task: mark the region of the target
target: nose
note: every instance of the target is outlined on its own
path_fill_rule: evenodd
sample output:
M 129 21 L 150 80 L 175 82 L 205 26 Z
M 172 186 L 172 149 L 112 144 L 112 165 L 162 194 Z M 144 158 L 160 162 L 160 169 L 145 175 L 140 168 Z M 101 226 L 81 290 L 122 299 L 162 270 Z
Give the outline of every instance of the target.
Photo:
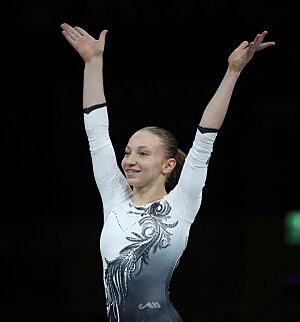
M 125 158 L 125 162 L 127 162 L 127 164 L 132 165 L 132 164 L 136 164 L 136 158 L 134 154 L 132 153 Z

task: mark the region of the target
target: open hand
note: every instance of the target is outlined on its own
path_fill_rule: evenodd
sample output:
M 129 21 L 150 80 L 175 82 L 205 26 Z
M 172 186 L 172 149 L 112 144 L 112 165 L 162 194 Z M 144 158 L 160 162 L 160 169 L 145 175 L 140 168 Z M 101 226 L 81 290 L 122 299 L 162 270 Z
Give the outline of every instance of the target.
M 75 49 L 84 60 L 86 62 L 90 61 L 94 56 L 103 55 L 105 43 L 105 37 L 108 30 L 103 30 L 100 34 L 98 39 L 94 38 L 83 29 L 79 27 L 73 27 L 65 23 L 61 24 L 62 33 L 66 39 Z
M 257 34 L 255 38 L 252 42 L 244 41 L 232 52 L 228 59 L 229 67 L 230 68 L 238 72 L 241 72 L 242 70 L 246 65 L 252 58 L 255 52 L 259 51 L 272 46 L 275 45 L 275 42 L 263 42 L 263 41 L 265 37 L 268 33 L 267 31 L 263 31 L 261 34 Z

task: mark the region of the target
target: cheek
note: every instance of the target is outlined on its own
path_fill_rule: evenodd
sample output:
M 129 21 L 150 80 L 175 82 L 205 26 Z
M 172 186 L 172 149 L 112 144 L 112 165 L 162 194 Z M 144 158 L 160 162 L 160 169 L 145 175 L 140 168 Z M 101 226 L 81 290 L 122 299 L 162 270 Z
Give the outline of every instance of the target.
M 125 162 L 125 158 L 123 158 L 121 162 L 121 166 L 124 171 Z

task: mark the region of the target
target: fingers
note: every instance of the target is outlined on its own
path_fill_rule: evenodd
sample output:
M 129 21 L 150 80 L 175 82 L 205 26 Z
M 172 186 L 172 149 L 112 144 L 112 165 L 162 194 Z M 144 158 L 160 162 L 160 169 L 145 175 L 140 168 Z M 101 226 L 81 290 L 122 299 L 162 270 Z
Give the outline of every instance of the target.
M 257 50 L 257 51 L 270 47 L 275 45 L 275 42 L 267 42 L 262 44 L 261 44 Z
M 89 33 L 87 32 L 82 28 L 77 26 L 73 27 L 66 23 L 61 24 L 62 32 L 64 35 L 70 42 L 74 42 L 78 41 L 81 37 L 91 37 Z M 104 30 L 100 32 L 99 39 L 105 40 L 106 32 L 107 34 L 108 30 Z
M 69 33 L 67 31 L 63 30 L 62 33 L 68 42 L 74 47 L 76 42 L 72 37 L 70 37 Z
M 77 26 L 73 28 L 78 32 L 79 35 L 84 36 L 89 36 L 89 35 L 85 30 L 80 27 Z
M 109 30 L 105 30 L 101 31 L 101 32 L 99 36 L 99 41 L 100 39 L 105 40 L 105 37 L 108 31 Z
M 76 41 L 78 41 L 81 36 L 81 35 L 76 29 L 65 23 L 63 23 L 62 25 L 61 23 L 62 32 L 65 37 L 69 42 L 70 44 L 74 45 Z
M 253 42 L 255 47 L 257 47 L 262 43 L 264 39 L 267 34 L 267 31 L 263 31 L 261 34 L 257 34 Z
M 265 37 L 268 33 L 267 31 L 263 31 L 261 34 L 257 34 L 253 42 L 252 41 L 253 45 L 252 46 L 254 51 L 259 51 L 261 50 L 269 47 L 275 45 L 275 42 L 263 42 Z
M 261 34 L 257 34 L 253 41 L 249 43 L 249 45 L 247 49 L 247 52 L 251 55 L 252 55 L 256 52 L 269 47 L 275 45 L 275 42 L 267 42 L 263 43 L 264 39 L 268 33 L 267 31 L 263 31 Z
M 68 35 L 68 37 L 72 39 L 73 41 L 77 41 L 82 37 L 87 36 L 91 37 L 90 36 L 85 30 L 80 27 L 76 26 L 75 27 L 71 27 L 71 26 L 65 23 L 64 22 L 61 26 L 62 30 L 63 28 L 63 33 Z
M 267 31 L 263 31 L 261 34 L 257 34 L 253 42 L 255 48 L 256 47 L 258 48 L 262 43 L 265 37 L 268 33 Z
M 73 39 L 77 38 L 81 35 L 80 34 L 76 29 L 65 23 L 63 23 L 62 25 L 61 23 L 61 28 Z
M 243 49 L 247 48 L 247 47 L 249 44 L 249 42 L 247 41 L 243 41 L 238 47 L 237 49 Z

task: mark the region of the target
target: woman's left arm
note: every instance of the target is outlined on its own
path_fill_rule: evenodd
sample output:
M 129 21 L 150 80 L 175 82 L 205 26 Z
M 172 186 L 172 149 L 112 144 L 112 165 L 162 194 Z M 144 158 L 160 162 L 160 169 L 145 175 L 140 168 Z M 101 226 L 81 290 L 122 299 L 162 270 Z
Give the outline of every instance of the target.
M 235 85 L 243 69 L 253 57 L 256 52 L 275 45 L 275 42 L 263 42 L 265 37 L 269 33 L 264 30 L 261 34 L 257 34 L 255 38 L 252 42 L 244 41 L 232 52 L 228 58 L 228 67 L 224 76 L 217 90 L 205 109 L 200 122 L 200 126 L 206 128 L 219 129 L 223 123 L 230 101 Z
M 274 42 L 262 42 L 267 34 L 267 30 L 262 33 L 257 35 L 251 43 L 244 41 L 232 52 L 228 59 L 228 68 L 218 88 L 210 101 L 204 111 L 194 140 L 193 145 L 188 154 L 179 179 L 176 189 L 178 197 L 177 199 L 182 201 L 183 209 L 189 209 L 185 212 L 184 216 L 188 221 L 193 222 L 201 204 L 202 196 L 202 191 L 205 185 L 209 160 L 213 149 L 213 145 L 217 135 L 218 130 L 221 126 L 224 120 L 235 85 L 242 70 L 252 58 L 255 52 L 274 45 Z

